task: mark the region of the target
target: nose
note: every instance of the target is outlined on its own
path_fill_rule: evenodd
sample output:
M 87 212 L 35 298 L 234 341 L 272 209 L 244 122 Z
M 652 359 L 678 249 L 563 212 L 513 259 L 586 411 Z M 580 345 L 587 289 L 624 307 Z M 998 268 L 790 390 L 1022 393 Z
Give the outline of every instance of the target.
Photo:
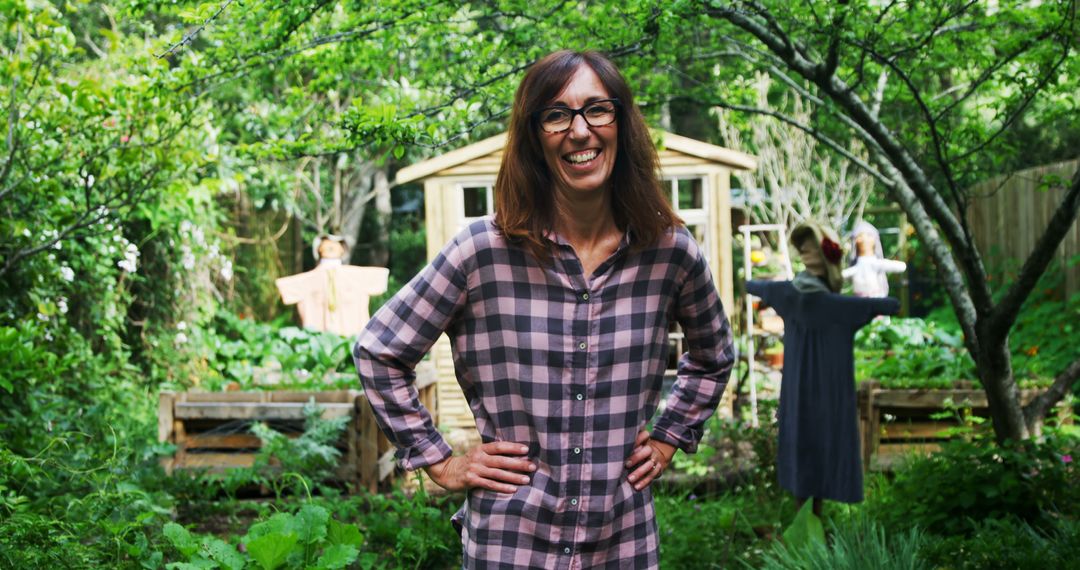
M 587 138 L 590 134 L 590 128 L 583 115 L 579 114 L 575 114 L 572 118 L 571 124 L 568 130 L 568 136 L 574 140 L 579 140 Z

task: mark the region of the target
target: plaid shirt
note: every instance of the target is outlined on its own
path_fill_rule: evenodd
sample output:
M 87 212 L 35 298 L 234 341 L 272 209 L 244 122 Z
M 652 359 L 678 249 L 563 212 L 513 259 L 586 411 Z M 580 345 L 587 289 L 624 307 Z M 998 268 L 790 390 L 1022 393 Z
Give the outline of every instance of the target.
M 672 319 L 681 324 L 689 351 L 679 359 L 678 378 L 663 412 L 654 420 L 652 438 L 695 452 L 705 422 L 719 403 L 733 363 L 731 333 L 701 248 L 682 226 L 669 232 L 652 247 L 634 253 L 627 238 L 588 280 L 570 245 L 556 234 L 553 262 L 543 266 L 522 248 L 509 243 L 487 218 L 465 228 L 436 258 L 373 317 L 355 345 L 353 355 L 367 395 L 381 427 L 397 447 L 400 465 L 411 470 L 445 460 L 452 452 L 418 401 L 412 369 L 444 331 L 451 340 L 456 373 L 484 443 L 499 440 L 528 444 L 537 470 L 513 495 L 473 488 L 455 519 L 462 527 L 465 568 L 657 568 L 658 537 L 650 489 L 634 491 L 624 463 L 633 450 L 635 437 L 657 410 L 669 347 L 667 336 Z

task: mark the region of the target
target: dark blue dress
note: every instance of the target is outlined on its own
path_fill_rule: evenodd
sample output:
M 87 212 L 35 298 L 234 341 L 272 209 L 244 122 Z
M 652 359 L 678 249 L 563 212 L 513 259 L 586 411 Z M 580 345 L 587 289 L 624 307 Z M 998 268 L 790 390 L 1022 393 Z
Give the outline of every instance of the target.
M 860 298 L 822 292 L 801 293 L 789 282 L 752 281 L 747 283 L 747 291 L 759 297 L 784 319 L 784 363 L 778 417 L 779 425 L 778 474 L 781 486 L 799 498 L 818 498 L 851 503 L 863 501 L 863 482 L 857 419 L 853 356 L 853 339 L 857 330 L 867 324 L 877 315 L 894 314 L 900 309 L 898 301 L 891 298 Z

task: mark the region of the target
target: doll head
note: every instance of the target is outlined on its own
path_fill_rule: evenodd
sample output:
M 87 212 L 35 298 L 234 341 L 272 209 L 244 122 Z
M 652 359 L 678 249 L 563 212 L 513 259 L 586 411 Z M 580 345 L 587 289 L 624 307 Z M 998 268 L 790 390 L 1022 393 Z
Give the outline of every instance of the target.
M 791 235 L 791 244 L 796 248 L 808 272 L 824 279 L 832 292 L 840 292 L 843 282 L 841 264 L 843 253 L 837 234 L 830 228 L 825 227 L 813 222 L 804 222 L 795 228 Z

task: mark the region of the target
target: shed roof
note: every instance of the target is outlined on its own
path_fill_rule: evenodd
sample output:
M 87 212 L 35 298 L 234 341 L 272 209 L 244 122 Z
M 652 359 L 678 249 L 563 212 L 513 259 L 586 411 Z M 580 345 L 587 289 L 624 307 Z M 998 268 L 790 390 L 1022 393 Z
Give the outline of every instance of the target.
M 397 172 L 395 184 L 403 184 L 431 177 L 443 171 L 502 151 L 508 135 L 504 132 L 464 147 L 453 150 L 401 169 Z M 756 168 L 757 162 L 756 157 L 745 153 L 674 134 L 663 130 L 653 130 L 654 137 L 659 139 L 666 150 L 680 153 L 738 170 L 752 170 Z

